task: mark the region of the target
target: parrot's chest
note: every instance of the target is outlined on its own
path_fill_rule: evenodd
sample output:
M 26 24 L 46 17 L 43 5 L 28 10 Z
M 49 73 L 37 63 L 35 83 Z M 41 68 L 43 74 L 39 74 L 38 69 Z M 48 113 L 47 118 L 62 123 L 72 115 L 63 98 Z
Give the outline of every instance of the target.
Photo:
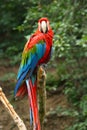
M 40 59 L 38 64 L 40 65 L 41 64 L 47 63 L 49 61 L 51 53 L 51 47 L 50 46 L 46 46 L 46 49 L 43 57 Z

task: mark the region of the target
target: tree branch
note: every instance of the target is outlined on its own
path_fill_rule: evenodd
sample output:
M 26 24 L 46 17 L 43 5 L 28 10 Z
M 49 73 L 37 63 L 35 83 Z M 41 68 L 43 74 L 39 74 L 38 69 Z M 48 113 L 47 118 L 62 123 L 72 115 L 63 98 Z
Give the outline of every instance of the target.
M 0 88 L 0 99 L 1 101 L 4 105 L 6 109 L 10 114 L 17 126 L 18 126 L 19 130 L 27 130 L 25 125 L 18 115 L 17 114 L 13 108 L 13 106 L 11 105 L 3 92 L 1 86 Z

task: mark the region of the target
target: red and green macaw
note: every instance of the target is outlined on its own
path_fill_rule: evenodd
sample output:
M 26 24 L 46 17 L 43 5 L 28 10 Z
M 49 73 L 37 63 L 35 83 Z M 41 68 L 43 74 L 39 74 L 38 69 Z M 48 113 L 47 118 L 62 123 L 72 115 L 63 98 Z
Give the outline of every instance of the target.
M 37 85 L 36 81 L 37 77 L 36 73 L 36 69 L 38 66 L 48 62 L 50 58 L 52 49 L 53 39 L 53 32 L 50 26 L 48 18 L 40 18 L 38 22 L 38 28 L 36 32 L 32 35 L 26 44 L 23 51 L 22 58 L 22 59 L 18 73 L 17 81 L 14 93 L 15 93 L 15 97 L 22 96 L 24 96 L 27 92 L 28 94 L 30 105 L 30 119 L 31 123 L 33 121 L 34 126 L 34 130 L 41 130 L 40 125 L 38 110 L 37 97 Z

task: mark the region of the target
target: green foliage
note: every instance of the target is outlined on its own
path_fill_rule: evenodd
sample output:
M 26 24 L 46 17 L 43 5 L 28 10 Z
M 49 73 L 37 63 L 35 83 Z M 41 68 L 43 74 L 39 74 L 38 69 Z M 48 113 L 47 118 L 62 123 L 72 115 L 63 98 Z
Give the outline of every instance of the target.
M 8 73 L 4 75 L 2 76 L 4 77 L 0 77 L 0 81 L 9 81 L 15 78 L 16 78 L 16 74 L 15 74 L 11 72 Z
M 84 121 L 79 123 L 74 124 L 72 127 L 65 129 L 68 130 L 86 130 L 87 128 L 87 120 Z
M 8 47 L 6 51 L 6 54 L 10 56 L 15 55 L 18 51 L 18 50 L 15 46 L 11 47 L 13 46 L 9 47 Z
M 64 116 L 73 117 L 77 117 L 78 115 L 78 111 L 71 109 L 64 108 L 60 106 L 58 106 L 55 111 L 56 112 L 58 116 Z
M 15 64 L 19 64 L 21 61 L 21 53 L 19 53 L 16 57 L 16 55 L 11 58 L 10 60 L 10 64 L 11 66 L 15 66 Z
M 81 114 L 84 116 L 87 116 L 87 95 L 85 95 L 87 94 L 83 95 L 80 103 Z

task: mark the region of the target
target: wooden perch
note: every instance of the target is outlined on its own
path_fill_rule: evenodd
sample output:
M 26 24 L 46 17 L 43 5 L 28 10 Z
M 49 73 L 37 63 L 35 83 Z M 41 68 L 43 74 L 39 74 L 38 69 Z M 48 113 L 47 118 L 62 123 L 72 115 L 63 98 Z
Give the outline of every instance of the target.
M 0 88 L 0 99 L 1 101 L 4 105 L 7 110 L 10 114 L 17 126 L 18 126 L 19 130 L 27 130 L 25 125 L 18 115 L 17 114 L 13 108 L 13 106 L 11 105 L 3 92 L 1 86 Z
M 46 86 L 45 88 L 46 82 L 46 75 L 45 71 L 42 66 L 40 66 L 38 67 L 37 76 L 37 80 L 38 94 L 38 100 L 39 110 L 39 114 L 41 125 L 41 130 L 45 129 L 43 127 L 44 118 L 46 113 Z

